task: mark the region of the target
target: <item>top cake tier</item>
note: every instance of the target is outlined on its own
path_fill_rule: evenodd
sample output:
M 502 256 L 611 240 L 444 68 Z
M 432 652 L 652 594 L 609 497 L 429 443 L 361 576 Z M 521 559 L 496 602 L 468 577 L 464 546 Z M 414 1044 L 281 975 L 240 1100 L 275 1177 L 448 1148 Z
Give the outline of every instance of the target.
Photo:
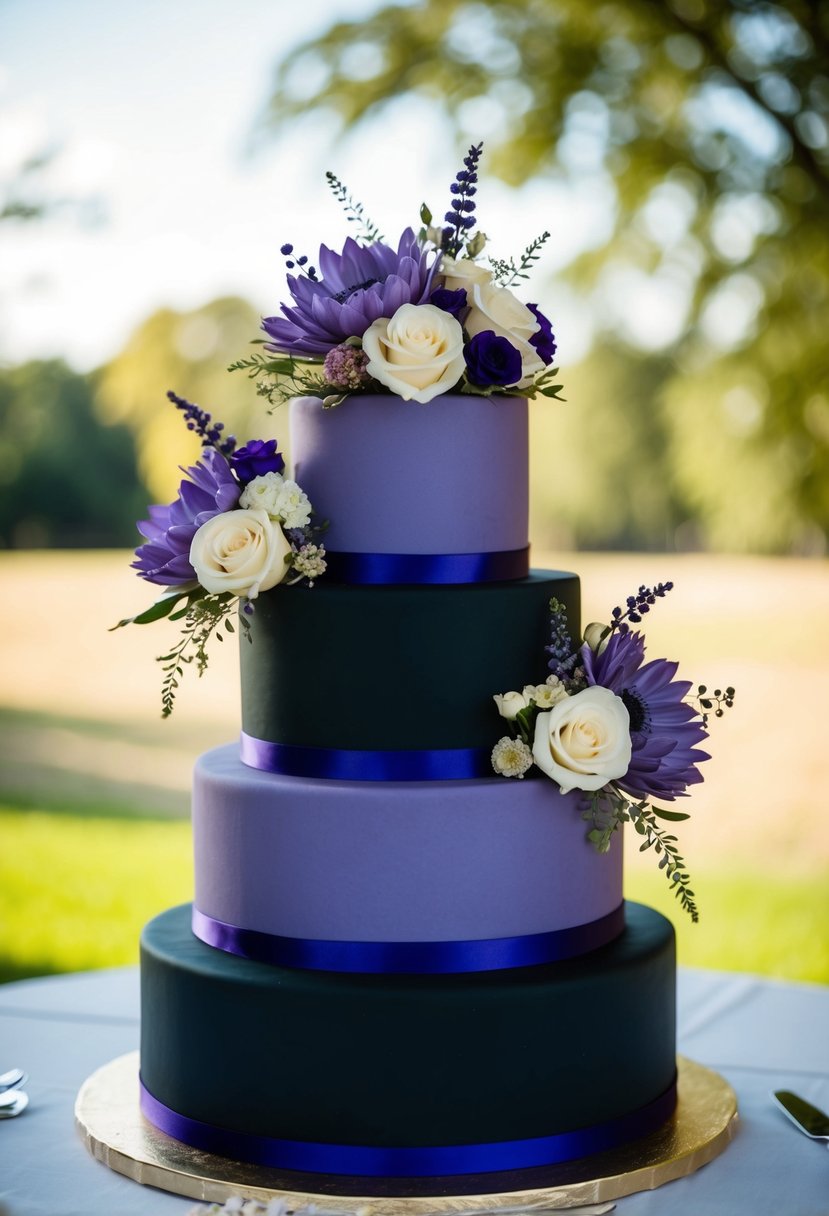
M 528 413 L 526 399 L 447 395 L 423 404 L 388 395 L 354 395 L 338 408 L 324 409 L 317 398 L 300 398 L 291 403 L 291 443 L 295 477 L 314 504 L 318 519 L 331 521 L 324 539 L 332 577 L 348 582 L 483 582 L 525 577 L 528 570 Z

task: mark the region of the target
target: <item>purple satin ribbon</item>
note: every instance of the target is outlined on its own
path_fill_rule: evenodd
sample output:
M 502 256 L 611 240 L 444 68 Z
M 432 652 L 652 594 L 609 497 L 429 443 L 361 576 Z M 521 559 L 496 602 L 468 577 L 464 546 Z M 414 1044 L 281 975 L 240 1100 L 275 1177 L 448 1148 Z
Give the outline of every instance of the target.
M 525 577 L 529 574 L 529 546 L 522 549 L 481 553 L 439 554 L 399 554 L 326 551 L 327 574 L 333 579 L 351 584 L 461 584 L 516 580 Z
M 221 1128 L 178 1114 L 156 1099 L 141 1083 L 141 1109 L 146 1118 L 162 1132 L 199 1150 L 258 1165 L 306 1173 L 395 1178 L 481 1174 L 559 1164 L 610 1149 L 652 1133 L 669 1119 L 676 1107 L 676 1082 L 653 1102 L 627 1115 L 582 1129 L 536 1138 L 489 1143 L 405 1148 L 333 1144 L 266 1137 Z
M 240 756 L 243 763 L 255 769 L 289 776 L 360 781 L 417 781 L 470 779 L 491 775 L 490 749 L 480 748 L 391 751 L 324 748 L 281 744 L 259 739 L 242 732 L 240 742 Z
M 287 937 L 233 926 L 193 908 L 192 925 L 194 935 L 206 944 L 232 954 L 267 964 L 304 970 L 384 974 L 443 974 L 489 971 L 538 965 L 567 959 L 601 947 L 616 938 L 623 931 L 625 922 L 624 903 L 610 913 L 586 924 L 543 933 L 497 938 L 454 941 L 408 942 L 337 941 Z

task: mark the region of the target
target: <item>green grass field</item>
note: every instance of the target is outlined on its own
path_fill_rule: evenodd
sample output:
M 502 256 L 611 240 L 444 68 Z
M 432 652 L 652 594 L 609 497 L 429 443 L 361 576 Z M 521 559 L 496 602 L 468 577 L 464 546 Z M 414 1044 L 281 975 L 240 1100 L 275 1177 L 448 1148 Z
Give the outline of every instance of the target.
M 140 930 L 145 921 L 168 906 L 189 900 L 192 890 L 190 825 L 187 821 L 128 817 L 82 816 L 64 811 L 42 811 L 8 807 L 0 808 L 0 981 L 58 972 L 136 963 Z M 775 878 L 748 873 L 699 873 L 695 888 L 701 909 L 701 923 L 693 926 L 672 897 L 662 874 L 634 867 L 626 883 L 628 897 L 646 902 L 666 913 L 677 927 L 681 964 L 744 971 L 785 978 L 829 983 L 829 947 L 826 885 L 822 878 Z

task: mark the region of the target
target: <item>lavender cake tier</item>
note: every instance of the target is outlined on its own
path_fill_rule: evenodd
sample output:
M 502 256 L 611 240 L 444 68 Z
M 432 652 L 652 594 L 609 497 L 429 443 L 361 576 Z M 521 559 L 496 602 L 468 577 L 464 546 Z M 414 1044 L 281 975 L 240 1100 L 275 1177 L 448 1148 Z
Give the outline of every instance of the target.
M 295 477 L 307 493 L 320 519 L 331 520 L 324 542 L 330 553 L 413 554 L 478 554 L 524 550 L 528 544 L 528 415 L 526 399 L 444 395 L 428 403 L 407 402 L 391 395 L 354 395 L 337 408 L 324 410 L 316 397 L 291 402 L 291 446 Z
M 252 933 L 308 942 L 399 943 L 467 942 L 560 933 L 594 923 L 591 933 L 572 933 L 573 947 L 551 957 L 571 956 L 604 943 L 621 931 L 622 855 L 618 837 L 608 855 L 598 855 L 587 842 L 576 794 L 562 796 L 549 781 L 492 779 L 423 783 L 343 782 L 287 777 L 257 771 L 241 764 L 235 744 L 208 751 L 197 763 L 193 783 L 196 931 L 213 945 L 222 943 L 197 926 L 211 922 Z M 487 969 L 427 967 L 423 970 Z

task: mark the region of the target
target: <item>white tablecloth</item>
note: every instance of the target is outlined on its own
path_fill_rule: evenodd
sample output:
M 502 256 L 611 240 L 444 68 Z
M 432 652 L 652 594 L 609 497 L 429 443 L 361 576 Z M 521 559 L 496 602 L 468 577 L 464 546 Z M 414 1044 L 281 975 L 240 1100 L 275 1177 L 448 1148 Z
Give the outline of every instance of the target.
M 741 1120 L 736 1138 L 725 1154 L 694 1175 L 649 1192 L 618 1200 L 616 1211 L 625 1216 L 829 1216 L 829 1150 L 799 1134 L 770 1100 L 770 1090 L 789 1087 L 829 1111 L 829 987 L 782 983 L 738 975 L 685 970 L 679 976 L 679 1048 L 682 1053 L 722 1073 L 737 1091 Z M 29 981 L 0 987 L 0 1071 L 17 1064 L 29 1070 L 31 1106 L 20 1118 L 0 1122 L 0 1216 L 184 1216 L 193 1202 L 139 1185 L 110 1171 L 88 1155 L 73 1127 L 73 1103 L 82 1081 L 102 1064 L 138 1047 L 138 970 L 126 969 Z

